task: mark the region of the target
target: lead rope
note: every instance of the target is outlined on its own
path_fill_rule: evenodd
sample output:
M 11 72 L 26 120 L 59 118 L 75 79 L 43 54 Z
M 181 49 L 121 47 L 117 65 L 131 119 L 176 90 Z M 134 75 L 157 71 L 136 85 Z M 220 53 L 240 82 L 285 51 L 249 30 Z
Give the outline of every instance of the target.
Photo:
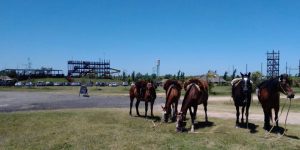
M 286 104 L 286 100 L 282 108 L 281 109 L 280 114 L 275 121 L 275 123 L 273 123 L 273 125 L 271 129 L 265 134 L 265 138 L 267 138 L 267 135 L 268 137 L 275 126 L 275 124 L 281 116 L 284 108 Z M 272 113 L 272 112 L 271 111 L 271 113 Z
M 278 139 L 285 135 L 287 130 L 286 129 L 287 120 L 289 113 L 291 105 L 291 98 L 289 98 L 289 106 L 285 120 L 284 131 L 277 139 Z M 271 132 L 275 125 L 275 123 L 272 128 L 271 127 L 270 131 L 265 134 L 265 138 L 266 137 L 269 135 L 270 135 Z M 283 108 L 285 107 L 286 103 L 285 101 L 284 105 L 281 110 L 280 116 L 281 116 Z M 276 121 L 275 122 L 280 118 L 278 117 Z
M 286 128 L 286 124 L 288 116 L 290 110 L 291 104 L 291 98 L 289 98 L 289 106 L 285 120 L 285 125 L 283 134 L 279 137 L 278 138 L 278 139 L 282 137 L 282 136 L 286 134 L 287 129 Z

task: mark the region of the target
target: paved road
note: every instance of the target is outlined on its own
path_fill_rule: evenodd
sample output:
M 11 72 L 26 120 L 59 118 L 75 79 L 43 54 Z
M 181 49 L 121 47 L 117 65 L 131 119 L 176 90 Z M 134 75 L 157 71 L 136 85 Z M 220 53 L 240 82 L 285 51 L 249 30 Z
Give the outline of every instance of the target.
M 68 94 L 55 93 L 45 92 L 0 92 L 0 112 L 11 112 L 15 111 L 36 110 L 49 110 L 53 109 L 74 108 L 128 108 L 130 100 L 128 96 L 98 96 L 84 97 L 76 95 Z M 155 103 L 160 104 L 164 102 L 164 98 L 158 97 Z M 141 108 L 144 107 L 144 103 L 141 101 L 140 106 Z

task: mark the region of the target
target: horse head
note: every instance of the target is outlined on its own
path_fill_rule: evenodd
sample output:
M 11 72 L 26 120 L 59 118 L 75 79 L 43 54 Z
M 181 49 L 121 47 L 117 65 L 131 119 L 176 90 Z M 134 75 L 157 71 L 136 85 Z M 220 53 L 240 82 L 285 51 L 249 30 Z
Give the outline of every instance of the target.
M 177 114 L 176 121 L 176 131 L 179 132 L 183 132 L 185 125 L 186 127 L 186 122 L 184 122 L 184 117 L 182 112 L 180 112 Z
M 243 92 L 247 93 L 245 92 L 251 92 L 252 90 L 252 81 L 250 80 L 251 74 L 250 72 L 247 74 L 240 73 L 242 78 L 241 83 L 243 90 Z
M 291 81 L 289 79 L 287 74 L 284 74 L 280 76 L 278 82 L 279 80 L 279 90 L 286 95 L 287 95 L 288 98 L 294 98 L 295 95 L 293 89 L 291 87 Z
M 146 86 L 145 99 L 151 99 L 151 100 L 156 98 L 156 95 L 155 90 L 156 90 L 155 86 L 152 82 L 148 82 Z

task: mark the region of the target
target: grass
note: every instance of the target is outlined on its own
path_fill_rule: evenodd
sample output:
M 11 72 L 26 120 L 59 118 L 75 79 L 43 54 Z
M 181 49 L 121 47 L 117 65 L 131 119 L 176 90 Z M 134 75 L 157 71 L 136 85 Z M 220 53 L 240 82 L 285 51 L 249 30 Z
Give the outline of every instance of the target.
M 288 125 L 288 135 L 277 140 L 277 135 L 272 133 L 270 138 L 265 138 L 261 122 L 255 123 L 258 126 L 252 134 L 246 129 L 238 129 L 234 128 L 234 120 L 228 120 L 213 118 L 208 118 L 212 122 L 210 126 L 204 126 L 195 130 L 200 134 L 175 133 L 175 123 L 160 124 L 156 121 L 157 127 L 153 126 L 152 120 L 138 117 L 129 117 L 127 109 L 73 109 L 71 110 L 41 111 L 29 112 L 0 113 L 0 145 L 1 149 L 15 149 L 13 150 L 24 149 L 300 149 L 299 141 L 300 131 L 299 126 L 292 125 Z M 187 127 L 191 126 L 189 120 Z

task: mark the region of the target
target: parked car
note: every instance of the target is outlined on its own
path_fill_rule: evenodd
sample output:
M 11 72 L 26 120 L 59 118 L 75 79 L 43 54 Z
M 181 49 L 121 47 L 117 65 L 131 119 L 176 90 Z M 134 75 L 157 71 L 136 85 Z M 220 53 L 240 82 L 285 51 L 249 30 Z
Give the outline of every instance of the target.
M 95 85 L 98 86 L 106 86 L 106 83 L 104 82 L 96 82 Z
M 56 86 L 62 86 L 65 85 L 61 82 L 54 82 L 53 85 Z
M 123 87 L 124 86 L 128 86 L 129 85 L 128 82 L 122 82 Z
M 36 84 L 36 86 L 46 86 L 46 83 L 43 81 L 38 81 Z
M 52 82 L 46 82 L 46 86 L 53 86 L 55 84 Z
M 81 86 L 81 83 L 79 82 L 71 82 L 70 85 L 73 86 Z
M 69 82 L 64 82 L 63 85 L 66 86 L 70 86 L 72 84 Z
M 24 83 L 23 83 L 19 81 L 20 82 L 16 82 L 15 85 L 16 86 L 24 86 Z
M 111 87 L 115 87 L 119 85 L 115 82 L 111 82 L 113 83 L 109 83 L 110 88 Z
M 26 86 L 34 86 L 34 83 L 30 82 L 26 82 L 25 85 Z
M 88 82 L 86 85 L 86 86 L 91 87 L 93 86 L 93 82 Z

